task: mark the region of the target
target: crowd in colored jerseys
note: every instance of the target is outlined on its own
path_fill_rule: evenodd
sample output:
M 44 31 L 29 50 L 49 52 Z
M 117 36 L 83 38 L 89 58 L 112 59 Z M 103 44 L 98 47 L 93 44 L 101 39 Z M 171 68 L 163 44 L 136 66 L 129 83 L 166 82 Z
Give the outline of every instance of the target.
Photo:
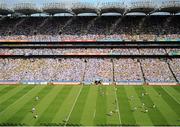
M 106 54 L 113 55 L 111 54 L 124 55 L 164 55 L 179 52 L 180 54 L 180 49 L 176 48 L 168 49 L 170 48 L 138 48 L 140 49 L 134 48 L 129 48 L 131 49 L 125 48 L 71 48 L 73 49 L 67 48 L 49 48 L 33 49 L 27 48 L 23 49 L 13 48 L 9 49 L 5 48 L 7 49 L 0 49 L 0 55 L 23 55 L 27 56 L 34 55 L 70 55 L 74 54 L 81 55 L 102 55 Z
M 84 16 L 82 17 L 33 17 L 17 18 L 13 18 L 7 17 L 0 20 L 0 40 L 13 40 L 36 41 L 53 41 L 76 40 L 104 40 L 135 41 L 141 41 L 145 40 L 152 41 L 157 40 L 161 41 L 178 40 L 180 39 L 180 16 L 150 16 L 146 17 L 142 16 L 130 16 L 120 17 L 116 16 L 98 17 L 88 17 Z
M 63 58 L 58 58 L 52 59 L 54 58 L 42 59 L 13 59 L 7 58 L 5 59 L 0 59 L 0 81 L 35 81 L 39 80 L 44 81 L 59 81 L 66 82 L 64 81 L 73 82 L 93 82 L 96 80 L 100 80 L 104 82 L 143 82 L 144 80 L 148 82 L 176 82 L 176 78 L 180 82 L 180 59 L 138 59 L 122 58 L 118 59 L 114 58 L 115 59 L 103 58 L 105 59 L 99 58 L 70 58 L 67 59 Z

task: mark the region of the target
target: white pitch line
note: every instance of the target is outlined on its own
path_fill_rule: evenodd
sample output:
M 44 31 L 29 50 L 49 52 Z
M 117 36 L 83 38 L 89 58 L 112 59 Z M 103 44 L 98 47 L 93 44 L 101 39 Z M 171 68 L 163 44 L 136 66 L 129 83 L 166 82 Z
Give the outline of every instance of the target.
M 95 109 L 93 117 L 93 119 L 95 119 L 96 111 L 96 109 Z
M 75 100 L 75 102 L 74 102 L 70 112 L 67 118 L 64 126 L 66 126 L 68 121 L 69 121 L 70 116 L 73 110 L 78 98 L 79 98 L 79 96 L 82 90 L 83 86 L 81 86 L 81 89 L 80 89 L 78 94 Z
M 116 102 L 118 110 L 118 116 L 120 124 L 122 124 L 121 119 L 119 106 L 119 102 L 118 102 L 116 89 L 118 88 L 114 87 L 116 99 Z
M 95 103 L 95 108 L 93 117 L 93 121 L 95 121 L 96 113 L 96 109 L 97 103 Z M 99 92 L 98 94 L 98 88 L 97 90 L 96 93 L 97 91 L 96 96 L 96 102 L 98 97 Z M 99 86 L 98 87 L 99 89 Z

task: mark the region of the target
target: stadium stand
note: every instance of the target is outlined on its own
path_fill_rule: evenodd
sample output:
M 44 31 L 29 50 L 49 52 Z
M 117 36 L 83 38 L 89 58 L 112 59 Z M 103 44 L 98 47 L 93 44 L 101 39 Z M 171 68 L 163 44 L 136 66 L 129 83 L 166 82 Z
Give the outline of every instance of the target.
M 82 55 L 102 55 L 164 55 L 168 54 L 170 55 L 174 53 L 179 53 L 180 51 L 180 49 L 176 49 L 172 48 L 171 49 L 167 48 L 130 48 L 59 48 L 44 48 L 40 49 L 22 48 L 13 48 L 9 49 L 7 48 L 3 48 L 1 49 L 0 50 L 0 54 L 7 55 L 23 55 L 27 56 L 34 55 L 64 55 L 79 54 L 79 53 Z
M 151 83 L 151 82 L 160 83 L 176 83 L 176 80 L 173 75 L 168 66 L 167 61 L 159 59 L 143 59 L 137 60 L 139 59 L 124 58 L 120 59 L 100 58 L 82 59 L 78 58 L 52 58 L 44 59 L 33 58 L 29 59 L 0 59 L 1 65 L 1 72 L 0 79 L 6 81 L 43 81 L 54 82 L 52 81 L 61 82 L 81 82 L 92 83 L 96 80 L 100 80 L 107 83 L 118 82 L 132 82 L 143 83 L 143 73 L 145 77 L 146 82 Z M 171 67 L 178 81 L 180 81 L 179 76 L 179 59 L 175 59 L 171 60 L 168 59 Z M 143 72 L 140 70 L 142 65 Z
M 142 16 L 130 16 L 120 17 L 116 16 L 94 17 L 82 17 L 34 17 L 16 18 L 12 18 L 8 17 L 1 20 L 0 29 L 0 40 L 6 40 L 4 41 L 13 40 L 36 41 L 53 41 L 76 40 L 106 40 L 133 41 L 174 41 L 178 41 L 180 38 L 180 16 L 150 16 L 146 17 Z
M 67 7 L 65 3 L 48 3 L 44 4 L 42 9 L 38 8 L 34 3 L 16 3 L 14 9 L 10 8 L 5 4 L 0 4 L 0 73 L 0 82 L 12 82 L 36 84 L 40 83 L 45 84 L 52 83 L 53 84 L 63 83 L 78 84 L 83 83 L 90 84 L 97 81 L 107 84 L 115 83 L 120 84 L 170 84 L 175 85 L 180 83 L 180 67 L 178 63 L 180 62 L 180 16 L 175 14 L 180 12 L 180 5 L 178 1 L 162 3 L 162 6 L 158 8 L 154 3 L 146 1 L 132 2 L 130 7 L 126 6 L 124 2 L 120 3 L 103 3 L 102 6 L 97 6 L 87 3 L 74 3 L 72 7 Z M 118 13 L 122 15 L 103 16 L 103 14 L 109 12 Z M 171 15 L 152 15 L 156 12 L 169 12 Z M 98 16 L 78 16 L 83 13 L 94 13 Z M 54 16 L 58 13 L 68 13 L 73 16 Z M 47 16 L 31 16 L 35 13 L 47 13 Z M 127 15 L 134 12 L 138 12 L 145 13 L 145 15 Z M 20 16 L 15 15 L 20 12 Z

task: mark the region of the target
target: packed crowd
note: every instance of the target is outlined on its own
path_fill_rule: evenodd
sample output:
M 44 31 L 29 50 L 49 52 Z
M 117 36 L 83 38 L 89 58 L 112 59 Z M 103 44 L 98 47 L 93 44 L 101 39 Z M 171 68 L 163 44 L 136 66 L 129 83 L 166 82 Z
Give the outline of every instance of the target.
M 113 55 L 111 54 L 118 55 L 163 55 L 175 53 L 180 53 L 180 48 L 170 48 L 172 49 L 167 48 L 163 49 L 164 48 L 129 48 L 131 49 L 127 48 L 70 48 L 53 48 L 29 49 L 31 48 L 21 49 L 15 48 L 9 49 L 5 48 L 7 49 L 0 49 L 0 55 L 23 55 L 27 56 L 32 55 L 70 55 L 74 54 L 81 55 L 102 55 L 106 54 Z
M 140 64 L 137 59 L 115 59 L 114 62 L 114 69 L 115 81 L 118 82 L 124 81 L 127 82 L 125 81 L 132 82 L 143 82 L 143 78 L 142 73 L 140 68 Z
M 180 48 L 170 48 L 172 49 L 168 48 L 167 47 L 166 51 L 168 54 L 172 54 L 175 53 L 180 54 Z
M 139 49 L 140 54 L 143 55 L 165 55 L 166 53 L 165 49 L 161 48 L 146 48 L 142 49 L 143 48 Z M 171 49 L 170 50 L 171 52 Z
M 114 16 L 94 17 L 83 17 L 39 17 L 13 18 L 7 17 L 0 20 L 0 41 L 4 40 L 9 41 L 54 41 L 77 40 L 101 40 L 138 41 L 146 40 L 150 41 L 159 40 L 180 40 L 180 16 L 132 16 L 118 17 Z M 144 80 L 148 82 L 176 82 L 176 78 L 180 83 L 180 59 L 135 59 L 127 58 L 115 59 L 105 58 L 107 59 L 99 58 L 72 58 L 64 59 L 66 58 L 28 59 L 12 59 L 8 58 L 2 59 L 0 57 L 0 81 L 35 81 L 39 80 L 43 81 L 80 82 L 93 82 L 96 80 L 100 80 L 103 82 L 143 82 Z M 157 55 L 176 54 L 180 54 L 180 49 L 176 48 L 121 48 L 65 48 L 44 49 L 40 48 L 33 49 L 29 48 L 20 49 L 14 48 L 12 49 L 0 49 L 0 55 L 23 55 L 27 56 L 32 55 L 59 55 L 78 54 L 93 55 L 103 54 L 132 55 Z
M 130 41 L 134 40 L 135 41 L 146 40 L 150 41 L 159 40 L 180 40 L 180 16 L 151 16 L 147 17 L 141 16 L 133 16 L 117 17 L 119 16 L 88 17 L 82 16 L 84 17 L 37 17 L 17 18 L 13 18 L 7 17 L 0 20 L 0 40 L 13 40 L 36 41 L 52 41 L 75 40 L 121 40 Z
M 56 48 L 52 49 L 48 48 L 50 49 L 0 49 L 0 54 L 19 55 L 62 55 L 79 54 L 107 54 L 113 52 L 112 49 L 108 49 L 92 48 L 78 48 L 74 49 L 74 48 L 69 49 L 65 48 L 58 48 L 58 49 Z
M 36 80 L 45 81 L 70 81 L 74 82 L 81 81 L 84 69 L 84 62 L 80 59 L 34 59 L 0 59 L 0 65 L 1 71 L 0 76 L 0 80 L 19 81 L 38 81 Z
M 170 68 L 169 68 L 166 60 L 160 59 L 144 59 L 146 60 L 141 60 L 143 70 L 147 81 L 150 82 L 150 81 L 157 82 L 173 82 L 175 81 L 175 77 L 174 79 L 172 72 L 171 74 Z
M 167 62 L 169 62 L 173 72 L 175 75 L 178 81 L 180 81 L 180 59 L 172 59 Z
M 144 78 L 147 82 L 176 82 L 175 77 L 180 82 L 180 59 L 170 59 L 166 60 L 160 59 L 129 59 L 131 58 L 113 59 L 92 58 L 84 59 L 74 58 L 64 59 L 66 58 L 58 59 L 49 58 L 47 59 L 0 59 L 0 81 L 35 81 L 39 80 L 44 81 L 57 81 L 66 82 L 64 81 L 73 82 L 93 82 L 96 80 L 100 80 L 104 82 L 124 82 L 122 81 L 129 82 L 143 82 Z M 144 73 L 144 77 L 143 76 Z
M 84 81 L 89 82 L 89 81 L 92 82 L 96 80 L 100 80 L 104 82 L 113 82 L 113 68 L 111 59 L 88 59 L 86 62 L 85 77 Z

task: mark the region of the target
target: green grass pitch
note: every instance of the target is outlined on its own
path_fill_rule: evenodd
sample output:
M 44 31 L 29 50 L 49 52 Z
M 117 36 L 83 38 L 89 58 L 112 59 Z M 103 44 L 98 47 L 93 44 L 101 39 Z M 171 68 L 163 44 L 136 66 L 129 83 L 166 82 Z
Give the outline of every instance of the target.
M 23 85 L 15 86 L 0 85 L 0 126 L 17 125 L 62 125 L 66 126 L 76 125 L 78 126 L 89 125 L 99 126 L 122 125 L 180 125 L 180 86 L 21 86 Z M 36 111 L 32 114 L 32 108 L 35 107 Z M 35 99 L 37 96 L 40 98 L 37 102 Z M 37 113 L 38 117 L 34 118 Z

